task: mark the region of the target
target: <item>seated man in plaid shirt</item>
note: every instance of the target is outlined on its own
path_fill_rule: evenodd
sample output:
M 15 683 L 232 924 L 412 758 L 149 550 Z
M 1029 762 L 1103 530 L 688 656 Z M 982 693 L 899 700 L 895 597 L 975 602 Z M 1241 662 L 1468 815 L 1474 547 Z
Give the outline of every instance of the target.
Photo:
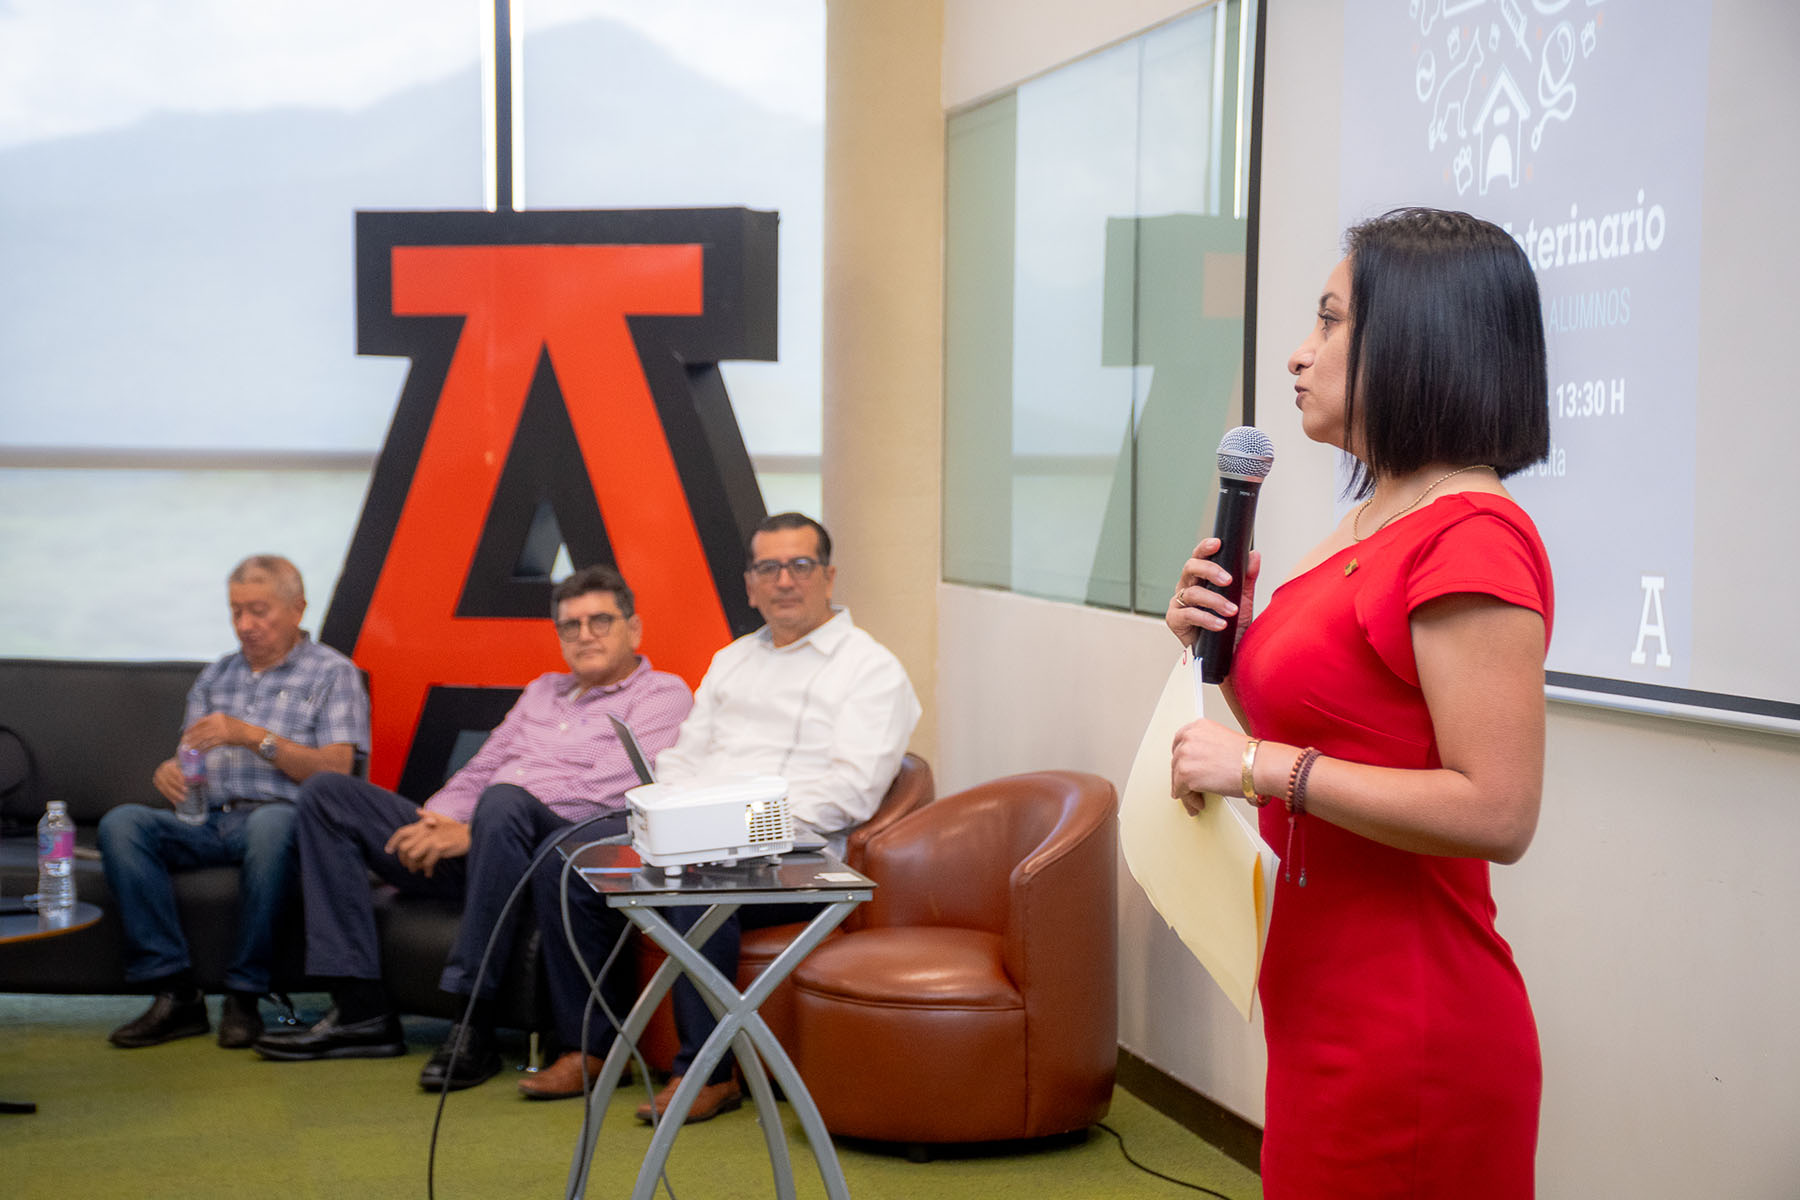
M 215 865 L 240 864 L 242 897 L 234 957 L 228 970 L 218 1040 L 224 1048 L 248 1048 L 263 1032 L 257 1002 L 269 989 L 273 928 L 294 880 L 294 801 L 302 782 L 321 771 L 348 771 L 369 742 L 369 708 L 359 671 L 344 655 L 312 641 L 300 627 L 306 604 L 301 574 L 288 559 L 267 555 L 247 558 L 228 575 L 229 608 L 240 649 L 205 668 L 188 694 L 180 743 L 206 755 L 208 810 L 202 823 L 190 825 L 174 812 L 186 789 L 176 756 L 161 762 L 151 781 L 170 807 L 123 804 L 106 813 L 98 829 L 103 867 L 119 913 L 127 945 L 126 977 L 156 994 L 148 1011 L 110 1034 L 113 1044 L 132 1049 L 209 1032 L 208 1014 L 194 975 L 174 896 L 171 873 Z

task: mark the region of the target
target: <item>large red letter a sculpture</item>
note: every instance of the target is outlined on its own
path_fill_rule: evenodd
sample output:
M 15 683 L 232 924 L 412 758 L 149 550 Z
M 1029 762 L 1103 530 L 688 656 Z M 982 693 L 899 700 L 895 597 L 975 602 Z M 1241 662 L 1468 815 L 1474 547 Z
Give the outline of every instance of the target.
M 374 717 L 371 779 L 420 801 L 441 779 L 462 735 L 491 728 L 530 678 L 563 666 L 548 628 L 551 561 L 563 545 L 576 566 L 612 561 L 631 584 L 646 625 L 643 653 L 696 684 L 714 651 L 755 623 L 741 586 L 742 543 L 764 508 L 716 365 L 722 360 L 775 358 L 775 214 L 719 209 L 619 212 L 357 214 L 359 352 L 409 356 L 413 361 L 321 638 L 352 656 L 369 675 Z

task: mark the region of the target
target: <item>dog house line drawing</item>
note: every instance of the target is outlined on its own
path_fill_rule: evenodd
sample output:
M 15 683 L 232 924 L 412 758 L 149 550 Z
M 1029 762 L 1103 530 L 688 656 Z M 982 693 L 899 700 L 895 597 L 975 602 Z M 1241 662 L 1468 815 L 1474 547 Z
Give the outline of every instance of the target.
M 1518 188 L 1520 180 L 1521 141 L 1530 110 L 1522 93 L 1507 69 L 1503 66 L 1476 115 L 1475 129 L 1479 142 L 1479 170 L 1480 194 L 1487 194 L 1491 182 L 1497 178 L 1505 179 L 1509 188 Z

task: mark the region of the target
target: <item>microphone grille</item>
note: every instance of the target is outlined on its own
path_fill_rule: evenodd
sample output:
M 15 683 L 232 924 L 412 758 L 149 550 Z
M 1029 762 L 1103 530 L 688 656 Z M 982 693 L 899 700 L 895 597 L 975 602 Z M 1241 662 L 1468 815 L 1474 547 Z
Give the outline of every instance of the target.
M 1217 451 L 1218 468 L 1221 475 L 1260 481 L 1270 473 L 1273 463 L 1273 445 L 1271 439 L 1259 429 L 1249 426 L 1239 426 L 1228 431 L 1222 438 Z

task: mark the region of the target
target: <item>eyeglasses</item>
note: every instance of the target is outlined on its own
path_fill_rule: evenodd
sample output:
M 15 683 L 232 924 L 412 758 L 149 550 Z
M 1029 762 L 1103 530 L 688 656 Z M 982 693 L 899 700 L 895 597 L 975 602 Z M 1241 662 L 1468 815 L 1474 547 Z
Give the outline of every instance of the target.
M 589 629 L 597 636 L 604 636 L 610 633 L 615 624 L 623 618 L 617 614 L 603 612 L 589 616 L 556 620 L 554 626 L 561 641 L 572 642 L 578 639 L 585 627 Z
M 804 556 L 786 560 L 765 559 L 752 562 L 746 572 L 764 581 L 772 581 L 778 578 L 784 569 L 788 571 L 796 581 L 803 581 L 811 577 L 822 564 L 813 558 Z

